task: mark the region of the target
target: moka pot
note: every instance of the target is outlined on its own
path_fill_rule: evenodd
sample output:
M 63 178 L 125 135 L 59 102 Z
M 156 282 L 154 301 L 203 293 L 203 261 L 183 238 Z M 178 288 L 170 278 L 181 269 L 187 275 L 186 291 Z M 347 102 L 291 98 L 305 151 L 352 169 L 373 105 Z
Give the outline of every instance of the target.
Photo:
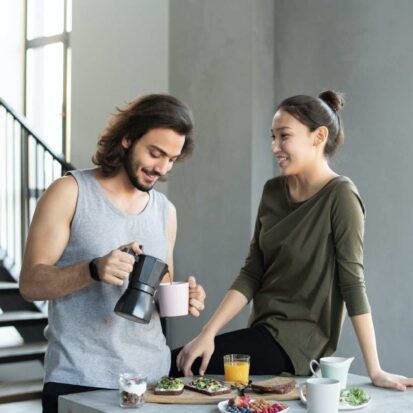
M 134 253 L 132 249 L 128 248 L 123 251 L 133 255 L 135 259 L 132 271 L 129 276 L 129 283 L 127 288 L 116 304 L 114 311 L 117 315 L 138 323 L 148 324 L 151 319 L 154 307 L 154 295 L 163 277 L 168 271 L 168 265 L 158 258 L 148 255 L 143 254 L 139 255 Z

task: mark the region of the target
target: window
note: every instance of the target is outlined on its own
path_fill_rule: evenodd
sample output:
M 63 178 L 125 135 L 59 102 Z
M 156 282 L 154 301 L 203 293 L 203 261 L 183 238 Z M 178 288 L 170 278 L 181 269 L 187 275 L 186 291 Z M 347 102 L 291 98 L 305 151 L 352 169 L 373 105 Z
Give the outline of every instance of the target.
M 26 0 L 26 54 L 25 111 L 29 124 L 39 136 L 54 153 L 65 156 L 68 152 L 69 138 L 68 128 L 69 123 L 70 75 L 69 77 L 70 57 L 71 9 L 72 7 L 71 0 Z

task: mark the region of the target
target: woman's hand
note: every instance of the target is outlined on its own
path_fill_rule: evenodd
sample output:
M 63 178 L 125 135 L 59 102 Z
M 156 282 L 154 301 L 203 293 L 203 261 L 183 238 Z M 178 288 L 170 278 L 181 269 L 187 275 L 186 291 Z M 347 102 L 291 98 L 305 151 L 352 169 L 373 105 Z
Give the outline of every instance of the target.
M 380 387 L 400 390 L 401 391 L 405 391 L 409 387 L 413 387 L 413 378 L 407 378 L 403 376 L 394 374 L 388 373 L 382 370 L 378 370 L 380 371 L 371 378 L 372 381 L 375 386 Z
M 189 290 L 189 313 L 195 317 L 199 317 L 200 313 L 205 308 L 204 303 L 206 296 L 206 294 L 202 286 L 196 282 L 196 278 L 193 276 L 188 276 Z
M 200 335 L 186 345 L 177 356 L 176 362 L 178 370 L 182 372 L 185 376 L 189 376 L 193 375 L 191 368 L 196 358 L 201 357 L 202 361 L 199 371 L 199 375 L 204 375 L 215 348 L 214 341 L 215 337 L 222 328 L 235 316 L 244 308 L 247 303 L 247 298 L 241 293 L 235 290 L 229 290 L 218 308 L 212 317 L 204 327 Z M 202 303 L 205 298 L 205 293 L 202 288 L 203 298 Z
M 377 352 L 376 342 L 372 317 L 370 313 L 367 313 L 351 317 L 356 334 L 358 338 L 365 362 L 367 370 L 372 381 L 375 386 L 380 387 L 400 390 L 401 391 L 405 391 L 408 386 L 413 386 L 413 379 L 398 375 L 385 372 L 381 369 Z
M 209 334 L 204 332 L 197 336 L 197 337 L 187 344 L 184 347 L 180 352 L 177 357 L 176 362 L 178 370 L 182 372 L 186 376 L 193 376 L 193 373 L 191 369 L 192 365 L 196 358 L 201 357 L 202 359 L 201 365 L 198 373 L 202 376 L 205 372 L 215 348 L 214 343 L 214 334 Z

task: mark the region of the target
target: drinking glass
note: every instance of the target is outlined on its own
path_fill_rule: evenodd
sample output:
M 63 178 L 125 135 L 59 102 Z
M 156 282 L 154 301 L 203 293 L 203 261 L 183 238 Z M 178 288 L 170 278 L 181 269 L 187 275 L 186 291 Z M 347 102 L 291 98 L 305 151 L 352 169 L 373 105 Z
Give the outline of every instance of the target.
M 147 388 L 147 377 L 140 373 L 125 372 L 125 373 L 120 374 L 119 380 L 120 404 L 121 407 L 134 408 L 142 406 L 144 403 L 144 394 Z
M 225 381 L 237 383 L 248 384 L 249 379 L 250 361 L 250 356 L 242 354 L 229 354 L 224 356 L 224 365 Z

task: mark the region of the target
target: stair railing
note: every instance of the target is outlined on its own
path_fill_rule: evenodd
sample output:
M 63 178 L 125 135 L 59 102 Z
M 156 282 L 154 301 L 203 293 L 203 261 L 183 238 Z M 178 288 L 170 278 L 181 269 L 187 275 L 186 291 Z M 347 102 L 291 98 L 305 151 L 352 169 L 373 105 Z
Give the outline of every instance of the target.
M 21 267 L 23 253 L 29 227 L 37 202 L 42 194 L 55 179 L 75 168 L 60 156 L 55 154 L 28 125 L 26 120 L 12 109 L 4 100 L 0 98 L 0 260 L 17 281 Z

